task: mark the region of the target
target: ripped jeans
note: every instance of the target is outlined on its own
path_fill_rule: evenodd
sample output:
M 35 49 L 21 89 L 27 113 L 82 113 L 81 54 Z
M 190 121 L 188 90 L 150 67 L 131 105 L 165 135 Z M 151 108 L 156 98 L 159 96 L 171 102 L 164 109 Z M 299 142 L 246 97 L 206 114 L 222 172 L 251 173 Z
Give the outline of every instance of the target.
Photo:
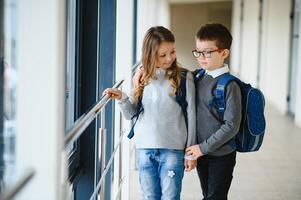
M 182 185 L 182 181 L 184 174 L 184 150 L 158 149 L 137 149 L 136 154 L 137 161 L 137 165 L 139 170 L 139 180 L 143 195 L 143 200 L 180 200 L 180 196 Z

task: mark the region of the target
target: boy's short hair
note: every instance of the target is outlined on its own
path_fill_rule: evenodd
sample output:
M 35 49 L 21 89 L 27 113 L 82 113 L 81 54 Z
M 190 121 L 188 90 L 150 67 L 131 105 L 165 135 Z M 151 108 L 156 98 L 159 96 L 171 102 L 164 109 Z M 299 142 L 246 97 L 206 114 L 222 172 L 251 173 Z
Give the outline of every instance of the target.
M 216 23 L 210 23 L 212 24 L 207 24 L 201 27 L 198 31 L 196 35 L 196 39 L 198 39 L 201 41 L 215 41 L 218 48 L 230 49 L 232 42 L 232 36 L 230 32 L 224 25 Z

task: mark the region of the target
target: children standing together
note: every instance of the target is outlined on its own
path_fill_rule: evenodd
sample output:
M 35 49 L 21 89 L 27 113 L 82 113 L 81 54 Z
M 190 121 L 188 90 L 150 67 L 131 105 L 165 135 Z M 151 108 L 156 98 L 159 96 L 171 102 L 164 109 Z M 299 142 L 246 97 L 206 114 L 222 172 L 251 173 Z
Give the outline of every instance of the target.
M 144 199 L 159 200 L 179 200 L 184 170 L 189 171 L 196 167 L 201 184 L 204 200 L 227 200 L 227 195 L 231 184 L 233 171 L 236 160 L 236 151 L 231 144 L 239 129 L 241 118 L 241 94 L 240 89 L 236 82 L 232 82 L 227 86 L 225 111 L 222 120 L 208 104 L 213 97 L 212 92 L 216 84 L 217 78 L 221 75 L 229 72 L 228 65 L 223 62 L 229 55 L 232 37 L 228 29 L 220 24 L 208 24 L 200 28 L 196 35 L 196 48 L 193 52 L 201 68 L 205 69 L 207 73 L 200 79 L 195 82 L 193 74 L 179 67 L 176 56 L 174 35 L 167 29 L 159 26 L 150 28 L 144 38 L 142 52 L 142 61 L 143 69 L 138 71 L 135 76 L 136 83 L 133 94 L 127 95 L 119 90 L 109 88 L 104 91 L 113 98 L 117 99 L 125 118 L 130 119 L 136 114 L 138 104 L 142 104 L 143 110 L 139 116 L 134 130 L 140 183 Z M 182 77 L 186 78 L 185 86 L 186 114 L 176 100 L 181 88 Z

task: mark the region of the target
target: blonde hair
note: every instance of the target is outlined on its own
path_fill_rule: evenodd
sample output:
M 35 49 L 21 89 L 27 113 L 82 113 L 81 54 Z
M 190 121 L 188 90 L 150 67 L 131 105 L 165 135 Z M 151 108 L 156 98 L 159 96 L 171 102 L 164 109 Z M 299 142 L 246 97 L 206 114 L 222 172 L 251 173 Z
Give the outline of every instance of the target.
M 143 41 L 142 52 L 142 63 L 144 71 L 144 78 L 137 88 L 134 89 L 134 98 L 137 103 L 139 97 L 141 97 L 143 93 L 144 88 L 151 80 L 155 78 L 156 64 L 156 60 L 159 47 L 161 43 L 166 42 L 170 42 L 175 43 L 175 38 L 171 31 L 161 26 L 157 26 L 155 27 L 151 27 L 147 32 L 145 36 Z M 174 96 L 180 84 L 181 78 L 181 69 L 177 63 L 176 59 L 166 71 L 165 77 L 170 83 L 173 89 Z

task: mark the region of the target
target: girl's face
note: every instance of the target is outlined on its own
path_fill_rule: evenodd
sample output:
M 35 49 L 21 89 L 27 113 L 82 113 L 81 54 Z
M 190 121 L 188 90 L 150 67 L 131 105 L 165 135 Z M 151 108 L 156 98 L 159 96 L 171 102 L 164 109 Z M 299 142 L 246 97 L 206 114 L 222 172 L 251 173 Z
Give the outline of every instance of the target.
M 156 60 L 156 66 L 162 69 L 168 69 L 172 64 L 175 60 L 176 59 L 175 44 L 174 42 L 162 42 L 159 46 L 157 53 Z
M 224 65 L 224 61 L 227 56 L 228 56 L 229 52 L 229 50 L 225 49 L 219 49 L 216 45 L 215 41 L 200 41 L 198 38 L 196 41 L 196 50 L 204 53 L 197 58 L 198 62 L 202 68 L 210 71 L 221 67 Z

